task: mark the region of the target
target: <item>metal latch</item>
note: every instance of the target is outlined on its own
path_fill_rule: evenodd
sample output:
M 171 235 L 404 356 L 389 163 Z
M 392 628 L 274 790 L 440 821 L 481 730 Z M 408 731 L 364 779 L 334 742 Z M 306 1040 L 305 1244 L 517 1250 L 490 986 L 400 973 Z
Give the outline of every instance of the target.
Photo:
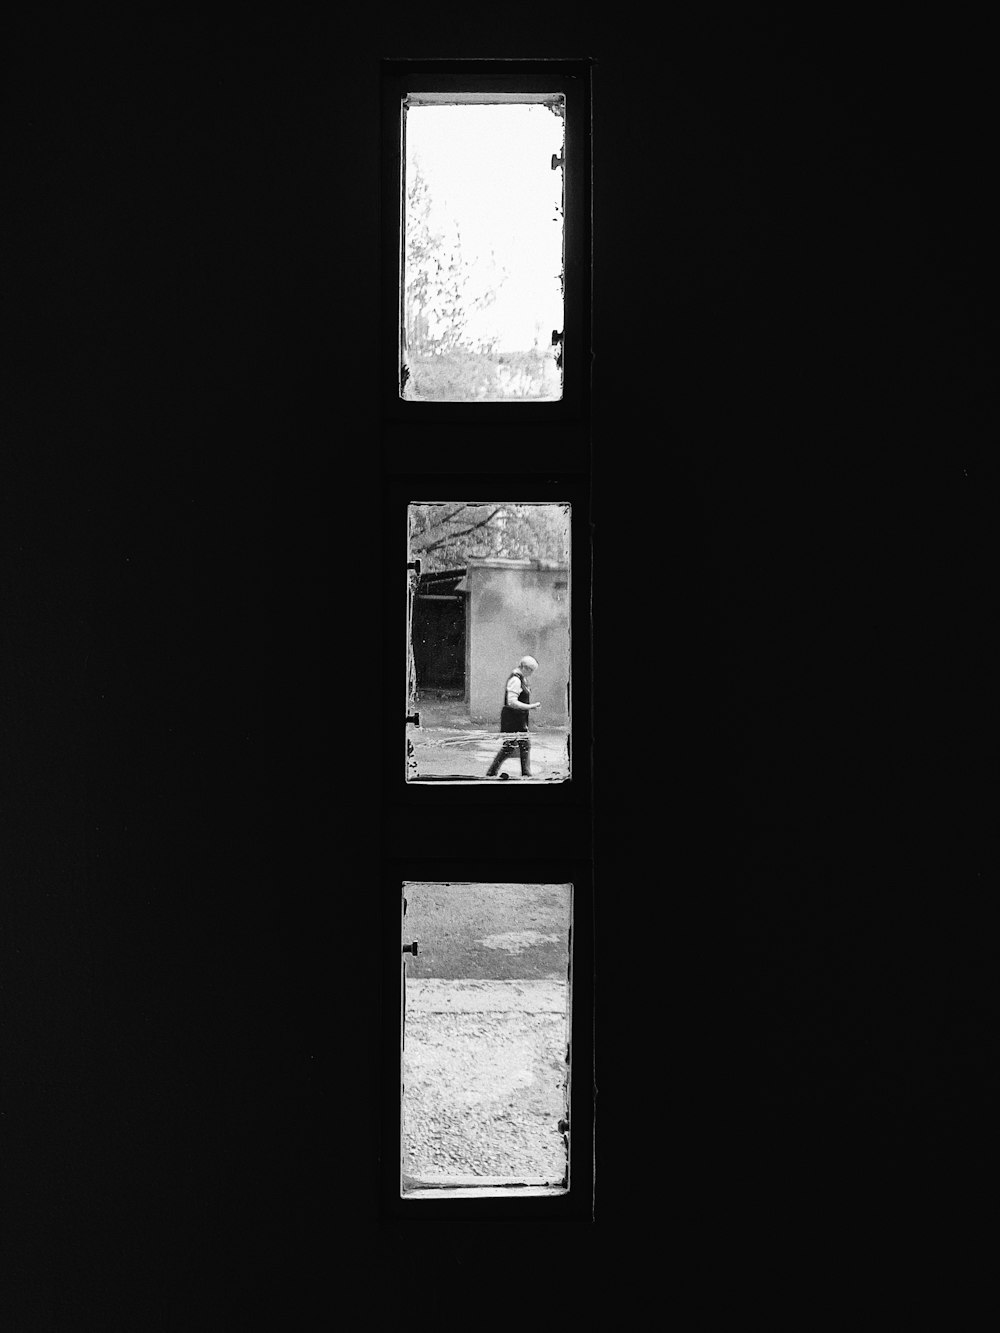
M 418 956 L 418 941 L 415 940 L 410 944 L 402 946 L 402 953 L 411 953 L 414 957 Z

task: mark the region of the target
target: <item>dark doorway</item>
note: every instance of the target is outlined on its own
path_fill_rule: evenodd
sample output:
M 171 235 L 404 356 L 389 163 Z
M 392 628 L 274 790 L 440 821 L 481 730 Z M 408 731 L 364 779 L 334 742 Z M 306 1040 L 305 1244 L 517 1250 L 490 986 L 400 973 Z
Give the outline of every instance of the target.
M 412 632 L 414 661 L 418 694 L 425 697 L 430 692 L 446 697 L 464 698 L 466 677 L 466 594 L 455 590 L 465 576 L 465 569 L 431 573 L 421 576 L 414 604 Z

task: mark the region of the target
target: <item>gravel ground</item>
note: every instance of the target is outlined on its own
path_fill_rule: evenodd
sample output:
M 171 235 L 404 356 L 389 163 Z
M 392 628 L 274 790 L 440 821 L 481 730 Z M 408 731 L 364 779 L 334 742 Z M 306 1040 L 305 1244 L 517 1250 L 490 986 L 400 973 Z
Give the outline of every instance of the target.
M 428 982 L 408 981 L 404 1060 L 404 1169 L 410 1176 L 429 1181 L 446 1177 L 562 1177 L 566 1162 L 564 1141 L 557 1124 L 566 1113 L 566 994 L 564 982 Z

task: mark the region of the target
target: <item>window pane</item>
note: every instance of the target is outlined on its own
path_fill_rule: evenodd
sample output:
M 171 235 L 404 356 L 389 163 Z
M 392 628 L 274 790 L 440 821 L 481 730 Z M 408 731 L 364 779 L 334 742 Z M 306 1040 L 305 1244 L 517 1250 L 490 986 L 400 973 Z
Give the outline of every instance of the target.
M 420 721 L 407 724 L 407 781 L 563 782 L 570 778 L 570 505 L 565 503 L 459 502 L 412 502 L 408 508 L 408 562 L 420 561 L 420 574 L 411 573 L 407 611 L 407 715 Z
M 562 396 L 563 264 L 563 158 L 565 98 L 553 94 L 502 104 L 449 103 L 413 95 L 404 101 L 403 262 L 401 326 L 401 397 L 428 401 L 552 401 Z
M 405 991 L 402 1069 L 402 1192 L 419 1188 L 513 1186 L 568 1188 L 568 1134 L 571 886 L 509 883 L 410 883 L 404 887 L 403 946 L 417 942 L 417 953 L 404 953 Z

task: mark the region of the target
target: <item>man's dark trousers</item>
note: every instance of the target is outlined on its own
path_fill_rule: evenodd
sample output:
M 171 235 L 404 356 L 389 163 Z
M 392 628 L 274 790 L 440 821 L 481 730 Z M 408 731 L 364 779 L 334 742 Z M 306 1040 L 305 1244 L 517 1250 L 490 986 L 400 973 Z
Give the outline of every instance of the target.
M 501 748 L 491 764 L 486 776 L 496 776 L 505 760 L 519 754 L 522 776 L 531 776 L 530 765 L 531 740 L 527 733 L 520 733 L 503 741 Z

